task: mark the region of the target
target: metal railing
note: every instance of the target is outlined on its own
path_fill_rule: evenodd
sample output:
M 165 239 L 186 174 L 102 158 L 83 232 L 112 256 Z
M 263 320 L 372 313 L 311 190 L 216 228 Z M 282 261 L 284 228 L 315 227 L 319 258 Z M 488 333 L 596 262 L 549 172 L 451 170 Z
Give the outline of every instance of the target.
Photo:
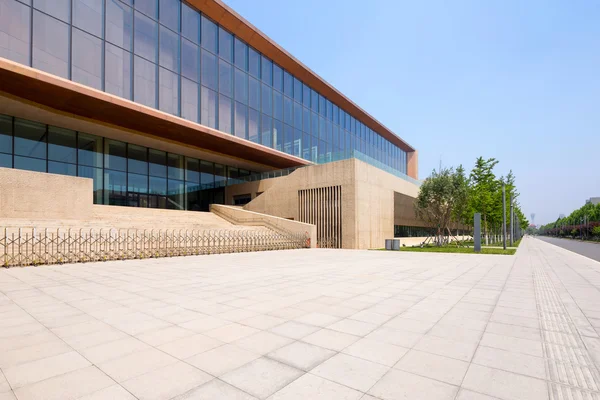
M 250 230 L 159 230 L 115 229 L 62 229 L 52 230 L 20 229 L 11 232 L 5 227 L 0 238 L 0 266 L 4 267 L 120 260 L 230 253 L 274 250 L 297 249 L 310 247 L 309 237 L 304 234 L 284 234 L 270 231 Z

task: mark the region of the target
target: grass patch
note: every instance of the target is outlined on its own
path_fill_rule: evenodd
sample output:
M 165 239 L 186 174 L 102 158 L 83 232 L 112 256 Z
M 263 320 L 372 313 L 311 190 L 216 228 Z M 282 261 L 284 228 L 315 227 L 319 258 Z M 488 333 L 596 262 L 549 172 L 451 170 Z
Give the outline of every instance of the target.
M 400 247 L 399 251 L 408 252 L 415 252 L 448 253 L 473 254 L 482 254 L 505 255 L 514 255 L 517 249 L 512 249 L 484 248 L 483 246 L 480 253 L 475 253 L 473 247 L 440 246 L 442 247 L 434 246 L 425 246 L 423 247 Z M 385 249 L 377 249 L 381 250 L 385 251 Z

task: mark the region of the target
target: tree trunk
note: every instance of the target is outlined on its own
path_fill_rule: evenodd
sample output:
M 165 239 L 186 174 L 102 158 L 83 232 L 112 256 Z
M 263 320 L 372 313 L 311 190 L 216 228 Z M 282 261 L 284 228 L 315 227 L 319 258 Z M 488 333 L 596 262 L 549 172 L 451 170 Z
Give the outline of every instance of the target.
M 484 214 L 484 229 L 485 239 L 486 245 L 489 245 L 489 237 L 488 233 L 487 218 L 486 214 Z

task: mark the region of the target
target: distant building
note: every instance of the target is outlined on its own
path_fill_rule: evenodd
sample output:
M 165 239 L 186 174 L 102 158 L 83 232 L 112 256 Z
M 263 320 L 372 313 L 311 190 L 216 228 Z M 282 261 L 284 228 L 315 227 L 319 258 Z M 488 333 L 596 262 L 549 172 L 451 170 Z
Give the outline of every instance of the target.
M 562 213 L 560 214 L 559 215 L 559 219 L 561 219 L 565 217 L 565 215 L 566 214 Z
M 595 205 L 600 204 L 600 197 L 592 197 L 586 201 L 586 204 L 590 204 Z

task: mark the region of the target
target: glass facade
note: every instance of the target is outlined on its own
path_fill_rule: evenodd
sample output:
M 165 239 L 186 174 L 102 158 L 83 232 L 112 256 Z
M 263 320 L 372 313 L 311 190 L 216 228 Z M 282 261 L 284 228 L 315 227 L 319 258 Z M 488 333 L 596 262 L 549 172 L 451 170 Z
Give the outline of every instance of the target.
M 317 163 L 333 161 L 332 153 L 351 154 L 358 151 L 403 174 L 408 170 L 406 153 L 266 57 L 181 0 L 0 0 L 0 56 L 184 118 Z
M 123 142 L 0 114 L 0 167 L 12 168 L 91 178 L 94 185 L 94 203 L 112 205 L 177 209 L 186 210 L 207 211 L 211 203 L 224 204 L 224 186 L 240 182 L 250 175 L 250 171 Z

